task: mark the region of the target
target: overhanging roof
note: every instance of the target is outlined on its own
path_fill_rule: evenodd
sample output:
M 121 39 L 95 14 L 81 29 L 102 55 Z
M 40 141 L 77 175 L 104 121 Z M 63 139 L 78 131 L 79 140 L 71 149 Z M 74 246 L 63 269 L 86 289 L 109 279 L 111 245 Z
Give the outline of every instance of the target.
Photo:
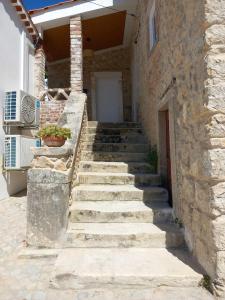
M 11 3 L 12 5 L 15 9 L 20 19 L 24 26 L 27 30 L 33 41 L 35 42 L 39 39 L 39 35 L 38 31 L 32 21 L 31 18 L 20 0 L 11 0 Z

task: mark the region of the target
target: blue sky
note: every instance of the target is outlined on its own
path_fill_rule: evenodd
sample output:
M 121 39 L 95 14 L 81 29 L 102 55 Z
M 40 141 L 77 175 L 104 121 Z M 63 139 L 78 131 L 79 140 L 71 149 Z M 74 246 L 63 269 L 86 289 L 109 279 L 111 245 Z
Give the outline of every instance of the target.
M 64 0 L 22 0 L 23 3 L 27 10 L 28 8 L 28 10 L 33 9 L 43 7 L 54 4 L 56 3 L 66 1 Z

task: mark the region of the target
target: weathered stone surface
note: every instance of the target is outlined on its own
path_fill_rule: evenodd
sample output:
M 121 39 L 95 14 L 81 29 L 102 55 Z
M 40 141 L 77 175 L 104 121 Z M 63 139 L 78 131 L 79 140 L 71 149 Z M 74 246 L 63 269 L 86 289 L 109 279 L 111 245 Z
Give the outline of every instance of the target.
M 67 227 L 68 219 L 69 203 L 70 191 L 70 187 L 69 183 L 55 183 L 40 181 L 42 182 L 28 181 L 28 200 L 27 223 L 27 242 L 31 245 L 37 247 L 57 247 L 64 238 Z
M 111 201 L 113 202 L 105 201 L 75 201 L 72 205 L 70 209 L 70 222 L 85 223 L 91 222 L 93 223 L 97 222 L 102 223 L 115 223 L 130 222 L 134 223 L 138 222 L 143 223 L 171 223 L 173 220 L 172 212 L 172 208 L 166 203 L 159 203 L 145 204 L 140 201 Z
M 156 225 L 149 223 L 85 223 L 71 223 L 67 232 L 67 247 L 98 248 L 127 248 L 131 247 L 146 248 L 175 248 L 184 246 L 184 241 L 183 232 L 178 227 L 173 224 L 164 224 Z
M 53 184 L 63 184 L 70 183 L 71 181 L 71 176 L 69 172 L 61 172 L 53 170 L 47 169 L 32 169 L 28 171 L 28 182 L 30 183 L 34 183 Z
M 96 172 L 90 173 L 92 172 L 79 172 L 78 175 L 79 180 L 80 184 L 107 184 L 114 185 L 112 184 L 119 185 L 130 184 L 156 186 L 160 186 L 161 182 L 161 179 L 159 175 L 153 174 L 141 174 L 143 173 L 132 175 L 134 174 L 124 173 L 100 173 L 100 174 Z
M 60 147 L 50 147 L 44 146 L 46 147 L 31 148 L 32 152 L 35 155 L 33 156 L 38 156 L 55 157 L 53 158 L 62 157 L 66 157 L 71 155 L 72 154 L 72 150 L 69 148 L 64 146 Z
M 146 288 L 163 286 L 178 287 L 198 286 L 202 277 L 198 272 L 198 268 L 184 251 L 168 251 L 165 249 L 139 249 L 135 248 L 119 249 L 96 249 L 73 249 L 63 250 L 58 257 L 55 269 L 52 275 L 51 286 L 58 289 L 84 289 L 88 287 L 102 288 L 111 286 L 112 282 L 114 287 L 133 288 L 138 289 L 138 287 Z M 189 266 L 190 264 L 196 271 Z
M 131 185 L 111 185 L 113 186 L 107 185 L 82 185 L 74 188 L 72 192 L 72 196 L 75 201 L 111 201 L 115 200 L 124 201 L 136 201 L 153 202 L 151 201 L 168 202 L 168 193 L 166 189 L 159 187 L 135 187 Z

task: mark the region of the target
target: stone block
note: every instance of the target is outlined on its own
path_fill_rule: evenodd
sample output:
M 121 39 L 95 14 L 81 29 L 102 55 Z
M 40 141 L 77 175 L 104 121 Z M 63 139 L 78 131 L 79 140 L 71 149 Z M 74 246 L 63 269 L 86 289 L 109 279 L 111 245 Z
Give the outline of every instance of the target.
M 65 175 L 55 172 L 52 177 L 53 172 L 45 170 L 42 171 L 35 169 L 29 171 L 28 184 L 28 192 L 27 199 L 28 203 L 27 208 L 27 240 L 28 244 L 37 247 L 57 247 L 63 239 L 67 228 L 70 192 L 70 184 L 69 179 L 65 180 Z

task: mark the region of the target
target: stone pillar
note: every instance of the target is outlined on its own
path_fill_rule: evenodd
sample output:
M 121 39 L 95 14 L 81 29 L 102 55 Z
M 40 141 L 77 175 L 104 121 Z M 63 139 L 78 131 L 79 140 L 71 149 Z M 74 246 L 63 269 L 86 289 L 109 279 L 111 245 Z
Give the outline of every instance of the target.
M 74 92 L 83 92 L 83 53 L 82 36 L 82 27 L 81 16 L 75 16 L 70 19 L 70 28 L 71 60 L 71 91 Z
M 72 149 L 61 147 L 49 148 L 51 147 L 43 147 L 39 148 L 32 148 L 34 159 L 32 163 L 32 168 L 28 172 L 27 201 L 27 240 L 28 244 L 34 247 L 48 247 L 52 248 L 59 247 L 63 243 L 67 227 L 69 210 L 70 188 L 72 176 L 71 172 L 72 156 Z
M 45 64 L 46 60 L 43 45 L 40 45 L 38 49 L 36 50 L 35 55 L 35 66 L 34 70 L 35 74 L 35 96 L 38 97 L 39 97 L 40 93 L 45 89 Z

